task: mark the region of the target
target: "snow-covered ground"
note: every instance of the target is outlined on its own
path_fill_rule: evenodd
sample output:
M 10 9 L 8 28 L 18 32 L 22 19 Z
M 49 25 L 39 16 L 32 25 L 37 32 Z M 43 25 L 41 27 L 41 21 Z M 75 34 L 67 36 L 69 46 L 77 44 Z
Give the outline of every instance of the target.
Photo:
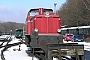
M 8 49 L 8 50 L 4 52 L 5 59 L 8 60 L 33 60 L 31 59 L 35 60 L 39 60 L 37 58 L 33 57 L 29 57 L 25 51 L 26 49 L 27 51 L 27 49 L 26 45 L 22 44 L 21 45 L 21 51 L 15 50 L 17 51 L 13 51 L 13 49 L 19 49 L 19 46 L 12 47 Z
M 27 47 L 25 44 L 21 44 L 20 46 L 20 50 L 22 51 L 18 51 L 19 47 L 19 44 L 18 46 L 14 46 L 10 48 L 9 48 L 4 52 L 4 56 L 6 60 L 40 60 L 38 58 L 34 57 L 27 56 L 29 55 L 26 53 Z M 12 44 L 15 43 L 20 42 L 20 40 L 15 38 L 13 38 L 13 40 L 8 44 Z M 53 60 L 59 60 L 57 58 L 53 58 Z M 4 43 L 3 46 L 7 44 L 5 43 Z M 0 49 L 0 50 L 1 51 L 3 48 Z M 0 60 L 1 60 L 1 56 L 0 56 Z M 16 49 L 16 51 L 13 50 Z M 1 42 L 0 41 L 0 43 L 1 43 Z M 1 55 L 1 52 L 0 54 Z
M 25 44 L 21 44 L 20 47 L 21 51 L 18 51 L 17 49 L 19 49 L 19 46 L 15 46 L 7 49 L 8 50 L 4 52 L 5 59 L 8 60 L 40 60 L 35 57 L 32 57 L 28 56 L 28 55 L 25 50 L 27 50 L 27 48 Z M 90 51 L 90 43 L 82 42 L 77 43 L 80 44 L 84 44 L 84 50 L 86 50 Z M 8 44 L 17 43 L 15 42 L 20 42 L 19 39 L 17 39 L 13 38 L 13 40 Z M 53 60 L 59 60 L 57 58 L 53 58 Z M 13 49 L 16 49 L 16 50 L 15 52 Z M 71 43 L 73 42 L 69 42 L 67 43 Z M 3 48 L 0 49 L 0 50 L 1 51 Z M 4 45 L 6 44 L 5 42 Z M 1 43 L 1 42 L 0 41 L 0 43 Z M 66 42 L 65 41 L 65 43 L 66 43 Z M 1 53 L 0 52 L 0 54 L 1 54 Z M 1 60 L 1 57 L 0 59 Z
M 31 57 L 27 55 L 29 54 L 26 53 L 27 48 L 25 44 L 21 44 L 20 47 L 21 51 L 19 51 L 18 52 L 19 46 L 14 46 L 10 48 L 6 49 L 8 50 L 4 52 L 4 56 L 6 60 L 40 60 L 35 57 Z M 19 39 L 13 39 L 9 44 L 20 42 Z M 1 52 L 1 50 L 4 48 L 1 48 L 0 51 Z M 2 44 L 5 45 L 6 45 L 6 43 Z M 15 49 L 16 49 L 16 51 L 12 50 Z M 0 60 L 1 60 L 1 58 L 0 56 Z M 1 43 L 1 42 L 0 41 L 0 43 Z M 0 54 L 1 55 L 1 53 Z

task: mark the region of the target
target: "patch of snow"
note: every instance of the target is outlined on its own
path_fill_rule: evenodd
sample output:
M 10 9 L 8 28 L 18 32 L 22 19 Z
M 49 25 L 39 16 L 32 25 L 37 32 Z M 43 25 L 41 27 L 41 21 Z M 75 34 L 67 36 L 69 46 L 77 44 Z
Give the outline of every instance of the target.
M 38 60 L 38 58 L 34 57 L 27 56 L 29 55 L 26 53 L 27 47 L 25 44 L 20 44 L 20 50 L 22 51 L 18 51 L 19 47 L 19 45 L 15 46 L 12 47 L 7 49 L 8 50 L 4 52 L 4 56 L 6 60 L 33 60 L 31 59 L 36 60 Z M 14 38 L 9 44 L 11 44 L 15 43 L 20 42 L 19 39 Z M 5 42 L 3 46 L 6 45 L 6 42 Z M 15 49 L 16 49 L 16 51 L 12 50 Z M 3 48 L 0 49 L 0 50 L 1 51 Z M 1 45 L 1 41 L 0 43 Z M 0 52 L 0 54 L 1 54 L 1 53 Z M 1 58 L 1 55 L 0 57 Z M 0 60 L 1 60 L 2 59 L 0 59 Z
M 38 59 L 34 57 L 34 58 L 32 57 L 31 57 L 29 57 L 25 51 L 6 51 L 4 54 L 6 60 L 32 60 L 32 59 L 33 58 L 33 60 L 37 60 L 38 60 Z

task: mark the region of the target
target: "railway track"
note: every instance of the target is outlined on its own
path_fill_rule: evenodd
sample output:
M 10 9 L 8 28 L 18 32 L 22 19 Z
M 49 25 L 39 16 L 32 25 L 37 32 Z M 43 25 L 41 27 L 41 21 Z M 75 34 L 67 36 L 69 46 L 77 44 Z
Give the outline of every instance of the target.
M 2 60 L 6 60 L 4 56 L 4 53 L 9 48 L 14 46 L 16 46 L 20 44 L 27 44 L 24 42 L 24 40 L 20 39 L 20 42 L 17 42 L 17 43 L 12 43 L 12 44 L 9 43 L 12 41 L 12 39 L 6 41 L 4 41 L 0 44 L 0 50 L 2 47 L 3 49 L 1 50 L 1 58 Z M 33 52 L 29 51 L 31 54 L 33 58 L 33 56 L 37 57 L 39 60 L 45 60 L 46 59 L 46 56 L 41 51 L 35 51 L 34 52 L 32 51 Z M 54 54 L 55 56 L 60 56 L 57 54 L 57 55 L 55 55 L 56 53 L 58 53 L 59 51 L 57 51 L 55 53 L 53 53 L 53 51 L 52 51 L 52 55 L 49 55 L 52 56 Z M 52 45 L 50 45 L 50 49 Z M 6 43 L 5 45 L 4 43 Z M 53 48 L 54 48 L 54 45 Z M 59 47 L 57 46 L 57 47 Z M 63 53 L 63 52 L 61 51 Z M 62 44 L 61 44 L 62 45 Z M 68 44 L 67 44 L 68 45 Z M 71 45 L 71 44 L 70 44 Z M 67 46 L 68 47 L 68 46 Z M 49 50 L 48 50 L 49 51 Z M 49 53 L 49 52 L 48 53 Z
M 20 42 L 10 44 L 10 43 L 12 40 L 13 39 L 8 40 L 6 39 L 4 39 L 8 41 L 1 40 L 3 41 L 1 41 L 2 43 L 0 45 L 0 50 L 2 47 L 1 54 L 1 58 L 2 60 L 6 60 L 4 54 L 4 53 L 8 48 L 22 44 L 25 44 L 26 46 L 26 44 L 23 39 L 19 39 Z M 40 54 L 35 53 L 35 56 L 32 52 L 32 58 L 34 56 L 40 59 L 41 59 L 39 55 Z M 4 45 L 4 43 L 5 43 L 5 44 Z M 18 48 L 18 50 L 19 50 L 19 49 Z
M 1 58 L 2 60 L 6 60 L 4 56 L 4 53 L 8 48 L 19 45 L 19 44 L 23 44 L 25 42 L 21 41 L 23 42 L 12 43 L 14 44 L 9 44 L 12 40 L 12 38 L 8 39 L 10 40 L 6 39 L 2 40 L 2 43 L 0 44 L 0 48 L 4 48 L 1 50 Z M 7 43 L 4 45 L 2 44 Z M 9 37 L 8 36 L 8 38 L 9 38 Z M 7 40 L 7 41 L 6 42 L 6 40 Z

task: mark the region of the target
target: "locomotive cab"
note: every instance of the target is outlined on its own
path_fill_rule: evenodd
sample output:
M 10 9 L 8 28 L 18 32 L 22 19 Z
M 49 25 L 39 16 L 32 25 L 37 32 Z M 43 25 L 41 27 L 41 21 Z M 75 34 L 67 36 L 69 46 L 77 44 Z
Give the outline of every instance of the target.
M 46 13 L 50 14 L 54 12 L 52 11 L 54 10 L 50 9 L 39 8 L 37 9 L 32 9 L 28 12 L 30 12 L 30 16 L 41 15 L 45 15 Z

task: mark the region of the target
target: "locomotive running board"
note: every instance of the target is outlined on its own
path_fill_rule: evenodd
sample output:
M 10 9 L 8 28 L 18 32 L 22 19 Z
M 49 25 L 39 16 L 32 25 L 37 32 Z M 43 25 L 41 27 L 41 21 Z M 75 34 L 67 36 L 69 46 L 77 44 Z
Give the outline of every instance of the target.
M 83 45 L 76 43 L 62 43 L 60 44 L 48 44 L 47 47 L 47 52 L 48 60 L 52 60 L 52 56 L 55 57 L 56 56 L 57 57 L 58 55 L 59 59 L 60 60 L 63 58 L 60 56 L 67 56 L 65 55 L 70 56 L 75 56 L 77 60 L 81 60 L 79 58 L 79 55 L 81 55 L 83 60 L 84 58 L 84 45 Z

